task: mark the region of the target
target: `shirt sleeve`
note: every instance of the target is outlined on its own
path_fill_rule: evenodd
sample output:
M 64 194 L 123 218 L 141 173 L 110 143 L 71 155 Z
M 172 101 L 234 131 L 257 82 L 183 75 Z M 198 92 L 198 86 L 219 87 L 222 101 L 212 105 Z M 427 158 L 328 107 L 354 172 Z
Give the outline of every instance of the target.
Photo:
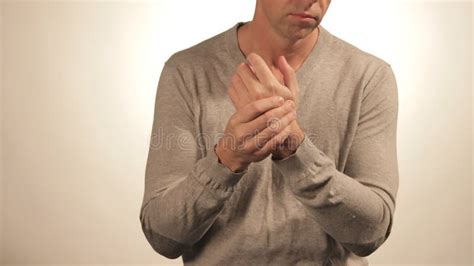
M 367 256 L 377 249 L 387 238 L 391 231 L 399 180 L 396 141 L 398 106 L 397 84 L 390 64 L 385 64 L 377 70 L 364 89 L 360 107 L 360 112 L 357 130 L 350 150 L 345 168 L 343 172 L 337 170 L 333 161 L 319 149 L 306 135 L 302 143 L 292 155 L 281 160 L 272 160 L 273 166 L 277 168 L 287 180 L 296 198 L 305 206 L 305 210 L 324 228 L 327 233 L 347 248 L 360 256 Z
M 192 93 L 187 89 L 179 68 L 168 60 L 165 64 L 160 77 L 156 94 L 154 115 L 151 138 L 145 173 L 145 186 L 143 200 L 139 216 L 143 232 L 154 250 L 167 257 L 174 258 L 179 257 L 182 253 L 182 249 L 191 246 L 202 238 L 221 212 L 226 201 L 232 193 L 235 185 L 248 170 L 236 173 L 219 162 L 213 148 L 200 147 L 195 130 Z M 200 157 L 201 149 L 206 156 Z

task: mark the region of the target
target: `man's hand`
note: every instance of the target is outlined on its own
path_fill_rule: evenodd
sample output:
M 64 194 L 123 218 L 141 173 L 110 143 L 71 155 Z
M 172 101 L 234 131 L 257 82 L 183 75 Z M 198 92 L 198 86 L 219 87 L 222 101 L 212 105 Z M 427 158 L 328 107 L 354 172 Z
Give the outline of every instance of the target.
M 299 102 L 299 90 L 296 78 L 296 73 L 283 56 L 280 56 L 278 62 L 278 69 L 274 72 L 270 69 L 262 58 L 255 53 L 251 53 L 247 58 L 248 63 L 243 63 L 238 66 L 236 71 L 232 77 L 232 83 L 228 90 L 228 94 L 237 110 L 241 109 L 247 104 L 252 101 L 271 96 L 278 95 L 287 100 L 291 100 L 295 102 L 297 109 Z M 294 153 L 304 138 L 304 132 L 295 119 L 291 124 L 291 131 L 289 135 L 282 144 L 275 147 L 272 153 L 274 159 L 282 159 Z M 283 77 L 282 81 L 277 79 L 280 73 Z
M 229 119 L 223 136 L 218 142 L 215 147 L 215 152 L 221 163 L 225 165 L 233 172 L 240 172 L 246 169 L 251 162 L 257 162 L 264 159 L 279 145 L 287 138 L 291 130 L 290 124 L 296 119 L 295 105 L 293 101 L 288 101 L 284 102 L 284 98 L 275 96 L 262 99 L 248 103 L 234 113 Z

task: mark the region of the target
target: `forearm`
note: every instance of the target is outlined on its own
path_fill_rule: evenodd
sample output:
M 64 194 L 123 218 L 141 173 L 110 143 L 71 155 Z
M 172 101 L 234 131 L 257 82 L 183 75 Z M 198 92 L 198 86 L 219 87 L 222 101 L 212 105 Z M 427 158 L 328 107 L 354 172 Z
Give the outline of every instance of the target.
M 154 192 L 149 192 L 154 194 L 143 206 L 141 210 L 140 218 L 145 235 L 150 239 L 154 240 L 162 236 L 174 241 L 184 246 L 190 246 L 199 241 L 212 225 L 222 210 L 226 200 L 230 196 L 233 191 L 233 187 L 246 172 L 238 173 L 233 173 L 224 166 L 218 163 L 216 155 L 211 151 L 209 155 L 197 161 L 192 170 L 188 175 Z
M 175 259 L 182 255 L 184 252 L 184 250 L 189 247 L 166 237 L 156 232 L 157 231 L 146 230 L 142 222 L 142 228 L 145 233 L 146 238 L 156 252 L 170 259 Z
M 392 199 L 381 189 L 371 185 L 363 184 L 339 171 L 335 167 L 334 163 L 312 143 L 306 136 L 305 139 L 295 154 L 282 160 L 275 160 L 274 164 L 287 180 L 290 187 L 296 198 L 302 203 L 309 214 L 316 219 L 326 232 L 341 243 L 345 244 L 352 249 L 359 249 L 359 254 L 375 250 L 385 239 L 387 231 L 391 222 L 393 209 Z
M 307 175 L 302 177 L 290 185 L 293 192 L 296 197 L 306 208 L 309 214 L 316 219 L 326 232 L 341 243 L 346 244 L 360 245 L 378 247 L 377 243 L 382 243 L 385 238 L 391 217 L 390 210 L 387 203 L 373 190 L 359 183 L 355 180 L 335 170 L 328 167 L 328 169 L 322 170 L 320 175 L 310 171 Z

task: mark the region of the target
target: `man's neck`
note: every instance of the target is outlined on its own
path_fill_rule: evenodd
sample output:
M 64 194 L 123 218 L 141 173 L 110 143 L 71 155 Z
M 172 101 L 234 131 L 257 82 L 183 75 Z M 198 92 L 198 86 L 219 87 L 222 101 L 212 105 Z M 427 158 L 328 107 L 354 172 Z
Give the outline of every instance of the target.
M 238 33 L 238 40 L 241 51 L 246 55 L 252 52 L 259 54 L 272 69 L 276 69 L 278 56 L 284 55 L 290 65 L 297 71 L 311 52 L 319 37 L 319 27 L 303 39 L 294 40 L 290 40 L 281 36 L 274 31 L 263 27 L 253 21 L 250 21 L 239 28 Z

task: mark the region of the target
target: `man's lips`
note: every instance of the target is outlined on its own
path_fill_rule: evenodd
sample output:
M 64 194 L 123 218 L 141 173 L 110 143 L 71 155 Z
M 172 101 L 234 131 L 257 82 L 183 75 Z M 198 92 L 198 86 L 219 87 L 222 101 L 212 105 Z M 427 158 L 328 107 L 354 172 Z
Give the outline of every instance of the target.
M 316 19 L 315 17 L 310 14 L 306 13 L 292 13 L 289 15 L 296 16 L 302 18 L 307 18 Z

